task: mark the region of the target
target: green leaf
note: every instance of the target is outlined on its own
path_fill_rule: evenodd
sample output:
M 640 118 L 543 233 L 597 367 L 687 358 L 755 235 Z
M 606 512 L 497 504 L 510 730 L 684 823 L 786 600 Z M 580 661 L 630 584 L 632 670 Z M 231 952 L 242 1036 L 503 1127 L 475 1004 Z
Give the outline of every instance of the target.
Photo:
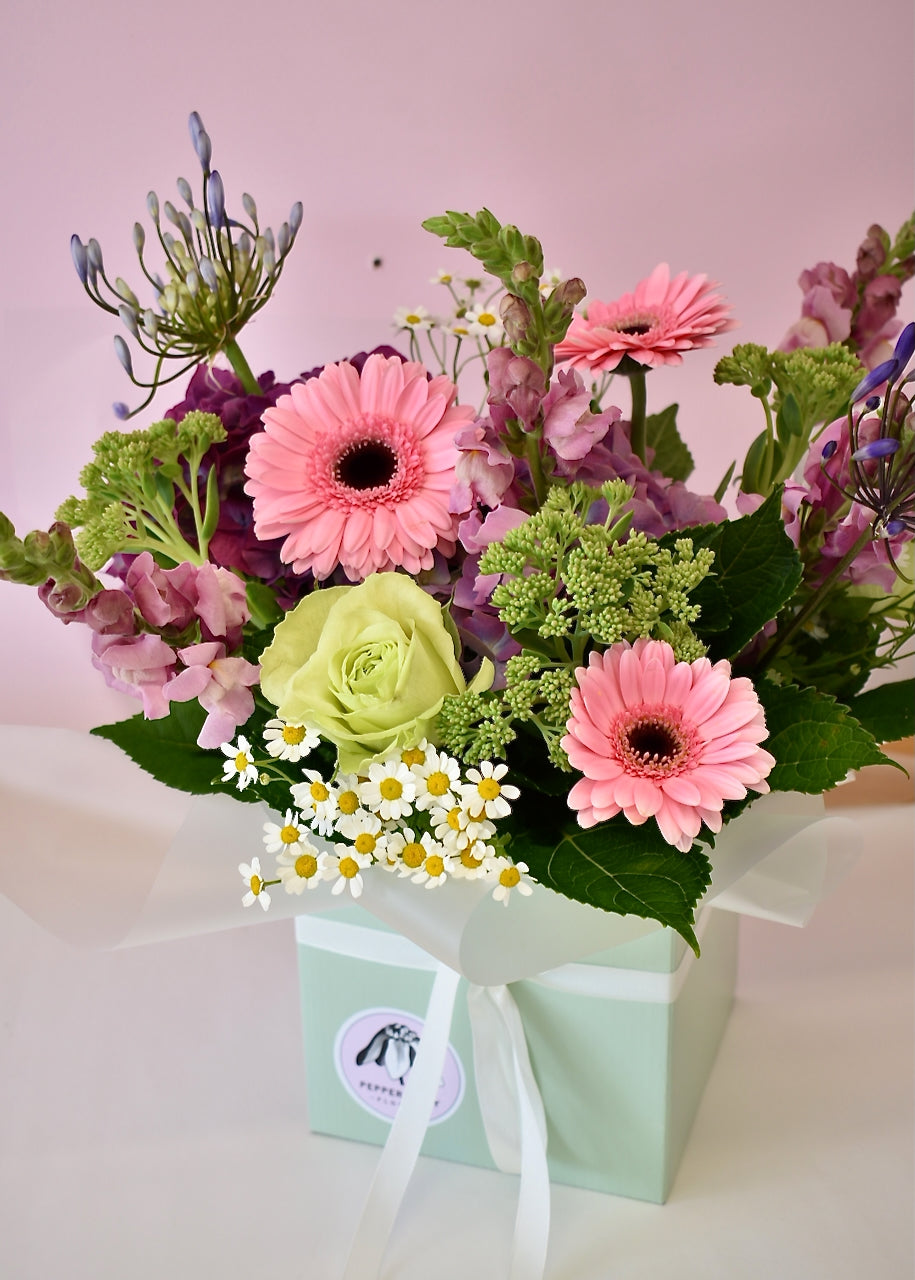
M 724 496 L 730 483 L 736 468 L 736 459 L 729 466 L 713 495 L 716 502 L 720 503 Z
M 772 790 L 819 794 L 843 781 L 849 772 L 871 764 L 894 764 L 880 750 L 874 738 L 844 706 L 828 695 L 795 685 L 777 685 L 766 679 L 757 682 L 757 693 L 764 707 L 769 736 L 763 745 L 778 761 L 766 780 Z
M 696 848 L 685 854 L 670 847 L 653 824 L 634 827 L 622 816 L 585 831 L 577 827 L 565 834 L 551 850 L 525 844 L 524 855 L 532 874 L 542 883 L 568 897 L 617 914 L 653 919 L 677 931 L 698 954 L 698 946 L 693 928 L 695 906 L 710 882 L 712 868 L 706 855 Z
M 223 787 L 219 782 L 224 758 L 220 752 L 204 752 L 195 743 L 207 714 L 195 700 L 187 703 L 173 703 L 170 714 L 163 719 L 148 720 L 141 714 L 124 721 L 95 728 L 91 732 L 116 744 L 140 767 L 164 784 L 174 789 L 192 794 L 208 794 L 217 790 L 228 790 L 234 798 L 254 800 L 260 798 L 232 787 Z
M 707 856 L 696 846 L 688 853 L 680 853 L 664 840 L 654 820 L 636 828 L 622 815 L 583 831 L 570 815 L 565 803 L 534 788 L 523 791 L 523 818 L 514 813 L 499 824 L 514 837 L 509 851 L 516 859 L 525 861 L 536 880 L 565 896 L 617 914 L 630 914 L 657 921 L 676 930 L 698 954 L 693 926 L 695 906 L 710 882 L 711 868 Z
M 915 734 L 915 678 L 880 685 L 849 700 L 849 711 L 875 739 L 879 743 L 897 741 Z
M 776 427 L 779 440 L 784 444 L 792 437 L 802 436 L 803 426 L 798 402 L 793 393 L 789 392 L 780 405 L 776 415 Z
M 680 531 L 675 537 L 692 537 L 694 547 L 710 547 L 716 555 L 712 573 L 692 591 L 690 601 L 701 606 L 703 611 L 693 630 L 709 644 L 712 660 L 735 657 L 792 596 L 801 579 L 802 567 L 797 551 L 785 531 L 780 512 L 781 491 L 779 487 L 754 513 L 737 520 Z M 722 595 L 730 613 L 730 619 L 725 628 L 720 627 Z
M 672 404 L 658 414 L 649 415 L 646 420 L 647 442 L 649 447 L 654 450 L 653 469 L 674 480 L 685 481 L 694 470 L 694 461 L 688 448 L 679 435 L 676 423 L 678 404 Z

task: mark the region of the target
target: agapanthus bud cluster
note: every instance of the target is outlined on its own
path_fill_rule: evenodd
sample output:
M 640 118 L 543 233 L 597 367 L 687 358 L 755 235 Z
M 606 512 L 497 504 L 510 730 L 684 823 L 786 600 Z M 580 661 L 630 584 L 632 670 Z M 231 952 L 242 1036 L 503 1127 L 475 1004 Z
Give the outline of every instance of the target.
M 143 279 L 154 287 L 154 305 L 145 308 L 130 285 L 120 276 L 112 281 L 105 269 L 101 248 L 94 238 L 84 244 L 77 234 L 70 239 L 74 265 L 89 297 L 104 310 L 118 317 L 137 347 L 155 361 L 150 382 L 136 374 L 129 345 L 120 334 L 114 339 L 116 355 L 133 383 L 150 392 L 135 412 L 149 402 L 158 386 L 182 376 L 197 363 L 224 352 L 250 392 L 257 393 L 256 383 L 235 342 L 240 330 L 269 301 L 303 220 L 303 207 L 298 201 L 276 234 L 268 227 L 261 227 L 254 199 L 245 192 L 242 197 L 244 217 L 228 216 L 221 173 L 210 168 L 212 146 L 197 112 L 190 115 L 190 134 L 203 173 L 199 205 L 186 178 L 177 179 L 177 189 L 186 211 L 150 192 L 146 207 L 164 258 L 164 276 L 146 266 L 147 235 L 139 221 L 134 228 L 134 243 Z M 179 367 L 165 376 L 164 363 L 175 362 Z M 118 406 L 119 416 L 130 416 L 126 406 Z

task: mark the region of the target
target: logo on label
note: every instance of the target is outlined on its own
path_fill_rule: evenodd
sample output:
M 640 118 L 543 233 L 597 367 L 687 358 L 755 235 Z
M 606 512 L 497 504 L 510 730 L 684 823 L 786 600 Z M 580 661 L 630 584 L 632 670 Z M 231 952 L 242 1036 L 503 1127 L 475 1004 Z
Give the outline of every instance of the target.
M 335 1040 L 334 1059 L 339 1077 L 351 1096 L 368 1111 L 388 1121 L 394 1121 L 422 1037 L 423 1021 L 411 1014 L 393 1009 L 368 1009 L 355 1014 L 340 1029 Z M 453 1114 L 462 1101 L 464 1090 L 464 1071 L 454 1047 L 449 1043 L 430 1122 L 435 1125 Z

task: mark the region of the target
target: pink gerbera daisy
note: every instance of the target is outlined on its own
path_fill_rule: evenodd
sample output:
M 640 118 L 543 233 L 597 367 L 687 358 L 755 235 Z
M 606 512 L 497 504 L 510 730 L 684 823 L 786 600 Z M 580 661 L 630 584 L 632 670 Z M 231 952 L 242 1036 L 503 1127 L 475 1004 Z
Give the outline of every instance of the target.
M 353 582 L 401 566 L 412 574 L 432 567 L 436 547 L 449 556 L 455 549 L 457 517 L 448 510 L 458 455 L 453 436 L 475 418 L 473 408 L 455 405 L 456 388 L 445 375 L 429 379 L 423 365 L 377 354 L 369 356 L 360 374 L 350 362 L 326 366 L 319 376 L 297 385 L 264 413 L 265 430 L 253 436 L 246 464 L 247 492 L 254 497 L 255 533 L 262 539 L 286 536 L 280 555 L 298 574 L 310 569 L 318 579 L 325 579 L 339 565 Z
M 765 780 L 776 760 L 758 745 L 767 735 L 763 709 L 748 678 L 731 679 L 728 661 L 677 662 L 669 643 L 641 638 L 631 647 L 623 641 L 601 654 L 592 651 L 588 667 L 575 670 L 578 686 L 571 695 L 571 715 L 562 745 L 574 767 L 585 775 L 570 791 L 568 802 L 585 828 L 621 813 L 636 826 L 654 817 L 666 842 L 688 852 L 703 822 L 715 833 L 722 828 L 721 810 L 726 800 L 743 799 L 749 788 L 762 793 L 770 790 Z
M 595 301 L 589 305 L 586 317 L 574 316 L 566 337 L 555 347 L 556 358 L 593 370 L 612 371 L 625 356 L 645 366 L 678 365 L 682 363 L 682 351 L 709 346 L 713 336 L 734 327 L 727 304 L 713 290 L 718 286 L 707 283 L 704 275 L 690 277 L 684 271 L 671 281 L 668 264 L 662 263 L 631 292 L 611 303 Z

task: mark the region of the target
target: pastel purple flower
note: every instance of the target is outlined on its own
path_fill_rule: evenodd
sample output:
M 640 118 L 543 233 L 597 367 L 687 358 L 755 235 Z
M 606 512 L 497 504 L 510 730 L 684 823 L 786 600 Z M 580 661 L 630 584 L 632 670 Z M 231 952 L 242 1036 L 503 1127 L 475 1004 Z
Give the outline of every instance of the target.
M 195 618 L 200 620 L 203 640 L 224 639 L 231 650 L 241 644 L 243 623 L 250 617 L 247 606 L 245 584 L 230 570 L 208 563 L 198 566 L 185 562 L 169 570 L 161 569 L 148 551 L 136 557 L 127 569 L 125 584 L 144 620 L 156 629 L 173 628 L 175 632 L 184 631 Z
M 148 633 L 135 636 L 107 636 L 96 633 L 92 638 L 92 663 L 102 673 L 108 686 L 142 700 L 144 714 L 147 719 L 159 719 L 168 715 L 169 708 L 166 687 L 173 678 L 177 659 L 175 651 L 159 637 Z
M 815 348 L 824 347 L 834 342 L 842 342 L 850 336 L 852 324 L 852 310 L 840 305 L 831 289 L 825 285 L 816 284 L 806 292 L 803 299 L 801 319 L 792 326 L 780 344 L 779 349 L 786 352 L 801 348 Z
M 490 351 L 487 357 L 487 365 L 489 373 L 489 404 L 496 429 L 500 431 L 511 417 L 517 418 L 525 430 L 531 430 L 535 424 L 546 389 L 545 376 L 540 366 L 529 358 L 516 355 L 507 347 L 499 347 Z
M 484 422 L 479 420 L 455 432 L 454 441 L 459 453 L 455 468 L 456 483 L 452 486 L 449 501 L 449 510 L 453 513 L 467 512 L 478 502 L 488 507 L 497 507 L 516 476 L 514 461 Z
M 598 414 L 593 414 L 590 409 L 590 393 L 576 370 L 570 368 L 559 372 L 556 380 L 543 400 L 543 437 L 554 454 L 560 459 L 577 461 L 587 456 L 596 444 L 603 440 L 612 424 L 620 420 L 622 415 L 619 408 L 612 406 Z
M 254 699 L 249 687 L 259 682 L 259 667 L 240 657 L 227 657 L 225 644 L 218 642 L 209 642 L 185 647 L 177 652 L 186 668 L 169 683 L 166 694 L 170 701 L 187 701 L 196 698 L 208 714 L 197 740 L 201 748 L 214 749 L 231 740 L 237 728 L 248 720 L 254 709 Z

